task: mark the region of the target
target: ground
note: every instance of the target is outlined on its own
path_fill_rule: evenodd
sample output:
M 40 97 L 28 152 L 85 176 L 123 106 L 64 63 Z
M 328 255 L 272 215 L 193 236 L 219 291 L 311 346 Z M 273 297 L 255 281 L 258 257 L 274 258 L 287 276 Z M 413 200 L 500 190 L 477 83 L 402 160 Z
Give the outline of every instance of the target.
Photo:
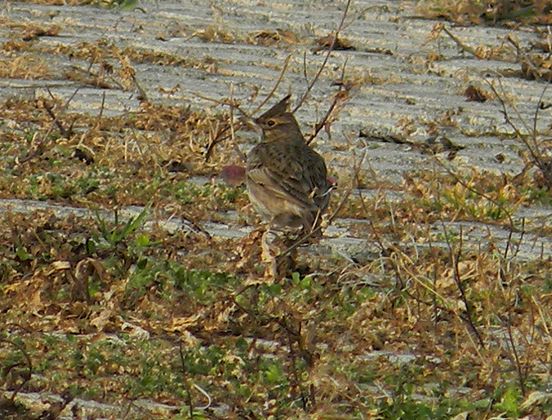
M 0 417 L 5 418 L 365 418 L 546 418 L 552 410 L 552 212 L 550 58 L 549 16 L 546 1 L 532 7 L 499 1 L 490 10 L 476 2 L 457 2 L 453 9 L 440 2 L 216 1 L 160 2 L 37 2 L 3 2 L 0 9 Z M 294 266 L 285 278 L 270 278 L 260 257 L 260 239 L 265 227 L 252 210 L 240 178 L 243 154 L 257 141 L 257 134 L 240 124 L 244 115 L 257 115 L 289 92 L 304 133 L 326 160 L 336 186 L 320 239 L 298 247 Z

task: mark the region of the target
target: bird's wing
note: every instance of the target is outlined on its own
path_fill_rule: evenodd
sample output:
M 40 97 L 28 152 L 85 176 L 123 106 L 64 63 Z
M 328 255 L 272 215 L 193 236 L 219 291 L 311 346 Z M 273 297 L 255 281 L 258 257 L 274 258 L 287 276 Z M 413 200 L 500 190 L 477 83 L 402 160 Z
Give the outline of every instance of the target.
M 276 144 L 259 144 L 248 154 L 248 161 L 247 176 L 249 181 L 262 186 L 269 191 L 275 198 L 290 201 L 296 205 L 314 212 L 318 206 L 313 199 L 313 192 L 317 186 L 314 174 L 305 165 L 303 154 L 305 150 L 295 150 L 291 147 L 282 148 Z
M 331 185 L 329 184 L 327 170 L 324 160 L 320 155 L 313 150 L 309 148 L 309 151 L 305 155 L 305 161 L 304 166 L 309 169 L 303 172 L 303 176 L 307 178 L 309 183 L 309 189 L 311 196 L 319 209 L 325 210 L 329 202 L 329 192 Z

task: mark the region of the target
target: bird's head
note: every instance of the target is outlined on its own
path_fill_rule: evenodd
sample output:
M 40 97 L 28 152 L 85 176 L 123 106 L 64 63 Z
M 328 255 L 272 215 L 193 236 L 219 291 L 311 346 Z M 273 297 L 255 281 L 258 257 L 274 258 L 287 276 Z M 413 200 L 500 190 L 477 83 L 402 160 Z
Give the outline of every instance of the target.
M 279 102 L 259 117 L 254 120 L 257 126 L 262 130 L 263 136 L 263 141 L 276 141 L 285 139 L 290 140 L 303 140 L 303 137 L 296 119 L 292 113 L 288 111 L 289 101 L 290 95 L 288 95 Z

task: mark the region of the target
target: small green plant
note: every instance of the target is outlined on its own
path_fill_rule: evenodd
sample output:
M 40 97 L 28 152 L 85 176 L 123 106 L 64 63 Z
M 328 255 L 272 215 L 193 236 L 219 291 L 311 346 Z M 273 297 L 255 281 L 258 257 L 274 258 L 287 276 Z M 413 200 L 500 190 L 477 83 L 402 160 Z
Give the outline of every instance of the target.
M 519 406 L 521 402 L 521 397 L 519 389 L 515 386 L 509 385 L 504 388 L 499 389 L 498 392 L 503 394 L 498 398 L 499 402 L 495 406 L 498 410 L 506 413 L 509 418 L 518 418 L 520 414 Z
M 492 201 L 488 199 L 485 195 L 467 189 L 458 183 L 455 187 L 443 190 L 441 197 L 443 206 L 452 208 L 455 211 L 460 211 L 476 220 L 493 220 L 497 221 L 505 219 L 514 211 L 515 207 L 514 203 L 512 203 L 511 198 L 499 191 Z
M 139 10 L 146 14 L 145 9 L 138 7 L 139 1 L 137 0 L 95 0 L 94 3 L 103 8 L 110 9 L 117 9 L 123 11 Z
M 173 264 L 171 266 L 172 273 L 172 278 L 175 288 L 184 291 L 203 304 L 207 303 L 214 302 L 219 292 L 224 290 L 229 287 L 237 284 L 237 279 L 225 273 L 219 273 L 203 270 L 189 270 L 182 266 Z
M 195 202 L 198 197 L 206 197 L 210 196 L 212 192 L 212 188 L 210 184 L 198 185 L 194 183 L 187 181 L 183 181 L 176 184 L 172 189 L 172 193 L 176 199 L 180 202 L 184 204 L 190 204 Z
M 118 209 L 114 211 L 114 227 L 111 227 L 101 215 L 96 210 L 95 215 L 99 232 L 99 238 L 102 241 L 97 244 L 105 246 L 109 248 L 115 248 L 120 244 L 128 240 L 131 235 L 141 228 L 142 228 L 149 211 L 149 206 L 146 206 L 137 216 L 131 217 L 125 222 L 120 222 Z

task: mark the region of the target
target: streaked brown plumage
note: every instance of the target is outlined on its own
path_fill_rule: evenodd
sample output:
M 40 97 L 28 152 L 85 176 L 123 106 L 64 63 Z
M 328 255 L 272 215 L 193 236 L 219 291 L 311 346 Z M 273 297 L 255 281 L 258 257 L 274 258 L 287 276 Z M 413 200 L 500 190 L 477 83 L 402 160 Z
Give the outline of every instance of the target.
M 327 169 L 323 158 L 307 145 L 294 116 L 287 110 L 289 95 L 254 121 L 262 130 L 262 141 L 251 150 L 247 157 L 246 183 L 250 200 L 264 219 L 268 220 L 274 229 L 301 229 L 310 230 L 326 209 L 329 201 L 330 184 L 327 179 Z

